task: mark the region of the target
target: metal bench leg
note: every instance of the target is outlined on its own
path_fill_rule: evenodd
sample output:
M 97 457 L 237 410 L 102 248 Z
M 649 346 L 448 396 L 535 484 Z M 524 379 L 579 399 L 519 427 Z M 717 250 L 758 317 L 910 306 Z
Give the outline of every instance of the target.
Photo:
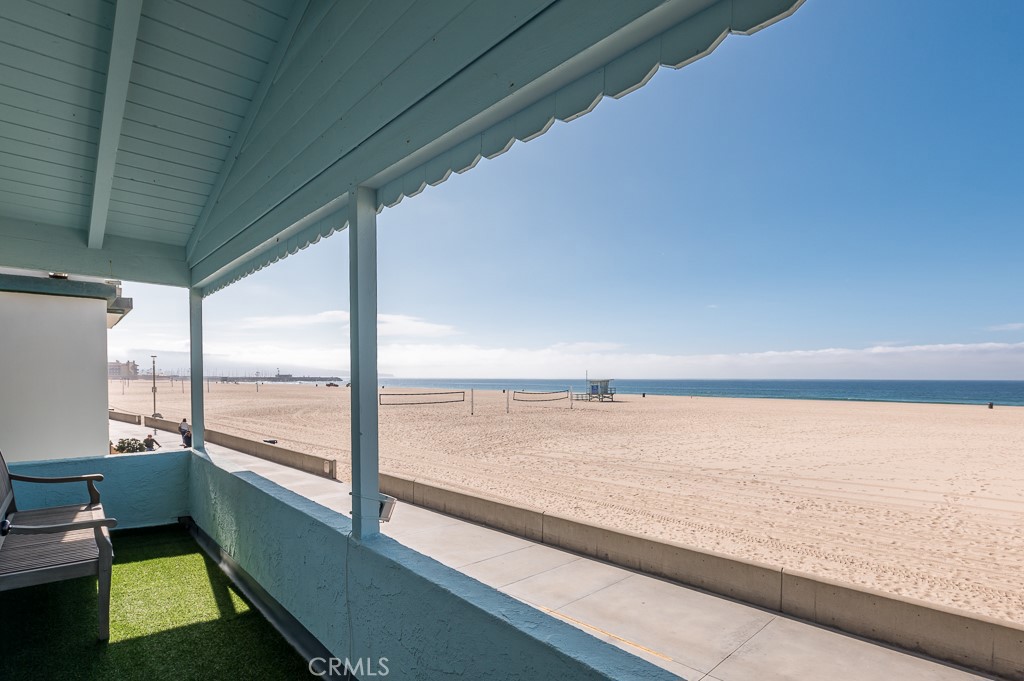
M 112 564 L 112 548 L 109 538 L 97 528 L 97 541 L 99 548 L 98 577 L 98 639 L 102 641 L 109 640 L 109 619 Z

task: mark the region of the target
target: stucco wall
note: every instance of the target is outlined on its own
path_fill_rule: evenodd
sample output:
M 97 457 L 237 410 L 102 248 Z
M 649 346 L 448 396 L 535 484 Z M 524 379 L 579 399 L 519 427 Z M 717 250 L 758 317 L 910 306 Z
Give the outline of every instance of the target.
M 57 477 L 97 473 L 104 474 L 104 480 L 97 484 L 106 516 L 118 519 L 118 529 L 163 525 L 176 522 L 178 518 L 188 515 L 188 483 L 190 450 L 165 453 L 131 454 L 32 462 L 10 463 L 11 472 L 30 476 Z M 86 484 L 82 482 L 51 484 L 14 482 L 17 507 L 22 510 L 59 505 L 87 503 L 89 499 Z
M 107 354 L 106 300 L 66 297 L 1 291 L 0 296 L 0 448 L 8 462 L 48 459 L 57 451 L 64 457 L 94 457 L 108 452 L 107 386 L 106 370 Z
M 385 656 L 392 677 L 404 679 L 615 679 L 670 679 L 676 677 L 451 569 L 382 535 L 360 543 L 350 537 L 351 520 L 248 471 L 227 472 L 197 453 L 192 459 L 189 486 L 189 505 L 195 522 L 338 658 L 377 660 Z

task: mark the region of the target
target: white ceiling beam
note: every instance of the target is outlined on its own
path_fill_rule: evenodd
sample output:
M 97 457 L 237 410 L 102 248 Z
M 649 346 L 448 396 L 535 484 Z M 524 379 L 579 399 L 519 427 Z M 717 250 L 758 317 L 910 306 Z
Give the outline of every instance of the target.
M 143 0 L 118 0 L 117 4 L 111 45 L 97 158 L 88 241 L 89 248 L 98 249 L 103 246 L 112 188 L 112 182 L 125 108 Z
M 190 271 L 186 264 L 184 247 L 112 235 L 107 236 L 102 249 L 88 248 L 82 239 L 82 230 L 0 217 L 0 266 L 84 275 L 182 287 L 187 287 L 190 282 Z

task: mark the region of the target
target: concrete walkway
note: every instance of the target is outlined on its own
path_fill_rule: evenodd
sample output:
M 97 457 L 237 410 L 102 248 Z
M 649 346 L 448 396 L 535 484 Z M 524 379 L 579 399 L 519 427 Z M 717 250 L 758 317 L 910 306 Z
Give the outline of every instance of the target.
M 970 672 L 713 595 L 543 545 L 408 504 L 399 502 L 391 522 L 382 526 L 382 533 L 417 551 L 690 681 L 893 681 L 959 681 L 995 678 Z M 249 470 L 333 510 L 349 516 L 351 499 L 347 484 L 321 478 L 214 445 L 207 446 L 212 461 L 229 470 Z M 111 438 L 144 436 L 144 427 L 110 421 Z M 175 449 L 180 441 L 174 433 L 157 432 L 166 449 Z

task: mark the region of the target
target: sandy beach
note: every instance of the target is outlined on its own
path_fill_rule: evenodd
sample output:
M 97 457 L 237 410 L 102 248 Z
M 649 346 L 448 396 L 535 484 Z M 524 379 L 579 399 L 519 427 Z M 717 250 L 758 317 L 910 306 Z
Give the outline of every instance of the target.
M 476 391 L 474 416 L 466 403 L 380 407 L 381 470 L 612 527 L 776 565 L 1024 624 L 1024 408 L 979 406 L 620 395 L 614 403 L 514 402 L 506 415 L 506 394 Z M 207 396 L 207 427 L 255 439 L 276 438 L 281 446 L 337 458 L 342 476 L 349 472 L 349 389 L 294 385 L 214 384 Z M 122 394 L 121 382 L 110 383 L 110 406 L 134 413 L 152 412 L 150 385 L 140 380 Z M 188 385 L 159 383 L 158 411 L 173 421 L 188 415 Z M 413 392 L 395 388 L 385 393 Z

